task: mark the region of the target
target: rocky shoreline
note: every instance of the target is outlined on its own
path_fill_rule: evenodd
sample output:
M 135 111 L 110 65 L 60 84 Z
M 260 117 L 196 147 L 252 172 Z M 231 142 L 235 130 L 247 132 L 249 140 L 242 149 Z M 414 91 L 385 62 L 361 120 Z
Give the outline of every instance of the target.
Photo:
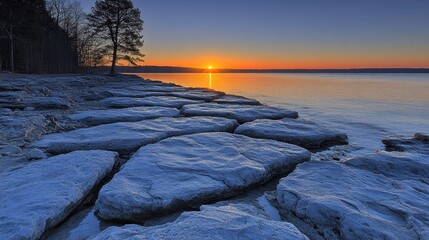
M 5 75 L 0 76 L 0 239 L 122 239 L 126 238 L 153 239 L 350 239 L 429 239 L 429 145 L 427 132 L 411 136 L 394 136 L 382 140 L 387 149 L 346 159 L 333 158 L 318 158 L 313 154 L 348 142 L 346 134 L 298 117 L 298 112 L 263 105 L 259 101 L 203 88 L 190 88 L 123 75 L 114 78 L 100 75 L 52 76 Z

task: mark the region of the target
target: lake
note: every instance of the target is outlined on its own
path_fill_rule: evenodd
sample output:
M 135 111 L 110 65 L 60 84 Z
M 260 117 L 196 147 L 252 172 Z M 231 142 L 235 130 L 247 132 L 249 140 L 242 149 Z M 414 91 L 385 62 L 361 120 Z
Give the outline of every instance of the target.
M 355 153 L 368 152 L 384 148 L 380 140 L 385 136 L 399 134 L 412 134 L 416 132 L 422 132 L 429 133 L 429 74 L 325 74 L 308 73 L 304 74 L 286 73 L 273 74 L 261 73 L 185 73 L 151 74 L 143 73 L 138 75 L 146 79 L 159 80 L 173 83 L 188 87 L 204 87 L 256 99 L 268 105 L 291 109 L 299 112 L 301 118 L 305 118 L 347 133 L 351 144 L 356 149 Z

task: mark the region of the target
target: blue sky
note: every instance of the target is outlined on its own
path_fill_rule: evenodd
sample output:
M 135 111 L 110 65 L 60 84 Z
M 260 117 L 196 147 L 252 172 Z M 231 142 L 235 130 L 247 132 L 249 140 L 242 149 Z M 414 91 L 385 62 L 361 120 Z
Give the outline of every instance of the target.
M 383 67 L 429 67 L 429 0 L 361 0 L 357 1 L 317 0 L 218 0 L 214 1 L 202 0 L 133 0 L 134 4 L 141 9 L 144 26 L 145 45 L 143 51 L 146 55 L 146 65 L 170 65 L 200 67 L 211 65 L 218 67 L 245 68 L 315 68 Z M 85 10 L 89 11 L 94 1 L 81 1 Z

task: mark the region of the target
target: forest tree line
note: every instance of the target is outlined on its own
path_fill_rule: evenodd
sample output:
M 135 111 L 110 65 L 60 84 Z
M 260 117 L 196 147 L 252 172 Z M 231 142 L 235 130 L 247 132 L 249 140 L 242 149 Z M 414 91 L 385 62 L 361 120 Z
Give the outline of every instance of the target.
M 103 65 L 115 58 L 114 63 L 121 58 L 135 65 L 137 60 L 142 60 L 140 50 L 143 43 L 141 33 L 143 21 L 140 20 L 140 11 L 133 6 L 131 0 L 98 0 L 93 11 L 101 7 L 106 6 L 111 9 L 103 9 L 111 13 L 113 8 L 121 9 L 113 12 L 121 12 L 121 15 L 110 17 L 120 19 L 124 18 L 124 24 L 109 23 L 103 19 L 98 19 L 102 24 L 98 23 L 97 27 L 94 27 L 97 15 L 92 14 L 92 23 L 83 10 L 79 1 L 73 0 L 0 0 L 0 70 L 21 73 L 70 73 L 87 70 L 93 67 Z M 126 36 L 130 31 L 124 26 L 131 24 L 126 20 L 132 11 L 136 11 L 137 27 L 134 25 L 136 36 Z M 126 29 L 123 36 L 116 36 L 114 43 L 109 42 L 112 36 L 106 36 L 105 32 L 116 26 L 120 29 Z M 131 39 L 135 37 L 134 41 L 119 42 L 118 39 Z M 114 46 L 118 53 L 113 51 Z M 122 51 L 123 55 L 119 55 Z

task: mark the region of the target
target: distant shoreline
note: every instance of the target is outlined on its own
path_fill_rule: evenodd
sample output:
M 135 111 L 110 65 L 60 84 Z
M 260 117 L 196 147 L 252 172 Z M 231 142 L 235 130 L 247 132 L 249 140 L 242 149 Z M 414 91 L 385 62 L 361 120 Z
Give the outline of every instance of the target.
M 216 73 L 429 73 L 429 68 L 357 68 L 355 69 L 218 69 L 212 70 L 209 72 Z M 209 73 L 208 69 L 196 68 L 179 67 L 161 66 L 143 66 L 141 67 L 118 67 L 118 71 L 124 73 Z M 106 71 L 109 67 L 97 67 L 97 70 Z

